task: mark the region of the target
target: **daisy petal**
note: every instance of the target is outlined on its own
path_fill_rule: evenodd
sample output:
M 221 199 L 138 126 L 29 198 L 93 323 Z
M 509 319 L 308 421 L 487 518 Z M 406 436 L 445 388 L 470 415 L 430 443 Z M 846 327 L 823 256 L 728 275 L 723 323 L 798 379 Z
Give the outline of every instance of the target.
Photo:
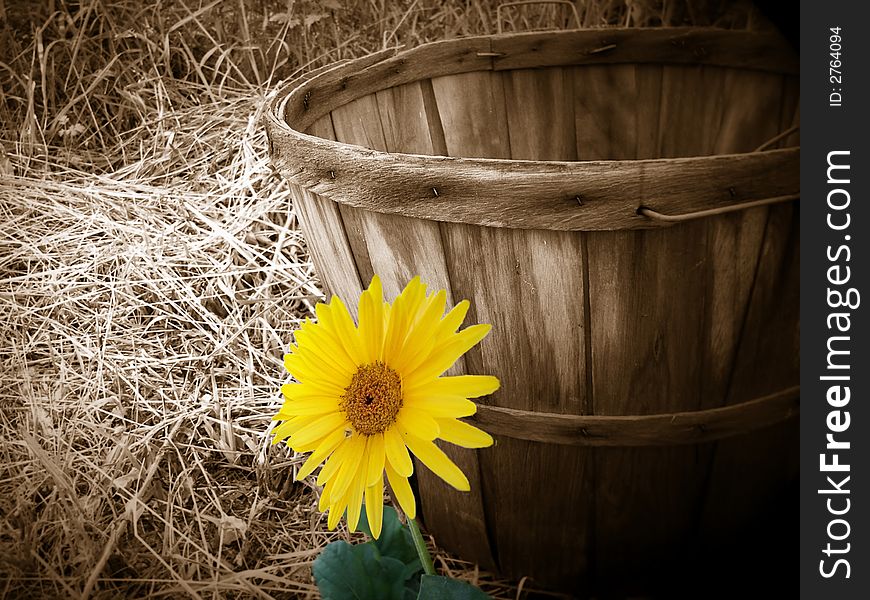
M 273 435 L 272 444 L 276 444 L 278 443 L 290 435 L 290 431 L 293 425 L 292 421 L 285 421 L 285 422 L 277 426 L 272 432 Z
M 362 341 L 364 353 L 363 359 L 366 364 L 374 362 L 380 359 L 383 345 L 384 332 L 383 297 L 380 279 L 376 274 L 372 279 L 369 287 L 361 296 L 359 304 L 359 334 Z
M 440 290 L 437 292 L 427 297 L 421 308 L 420 316 L 414 324 L 413 334 L 420 338 L 425 338 L 431 336 L 440 323 L 445 310 L 447 294 L 446 290 Z
M 442 374 L 454 364 L 459 357 L 483 339 L 491 329 L 491 324 L 479 324 L 470 326 L 447 339 L 434 348 L 427 361 L 412 373 L 408 373 L 405 378 L 410 388 L 419 383 Z
M 348 499 L 345 495 L 339 501 L 332 503 L 329 507 L 328 523 L 327 524 L 329 530 L 334 530 L 348 506 Z
M 421 462 L 450 485 L 461 491 L 470 491 L 470 485 L 466 477 L 459 468 L 449 458 L 446 454 L 431 441 L 422 440 L 413 435 L 405 434 L 403 438 L 407 446 Z
M 316 483 L 321 486 L 325 486 L 324 494 L 328 488 L 330 491 L 334 486 L 334 477 L 341 467 L 345 456 L 350 445 L 350 438 L 345 438 L 339 445 L 326 462 L 317 477 Z
M 349 373 L 354 373 L 356 365 L 343 347 L 339 338 L 325 327 L 307 320 L 296 334 L 298 344 L 304 346 L 316 346 L 324 357 L 334 362 L 336 366 Z
M 348 489 L 357 477 L 358 471 L 365 470 L 360 468 L 366 456 L 367 438 L 359 434 L 355 434 L 349 439 L 347 451 L 343 459 L 343 463 L 338 472 L 335 478 L 334 485 L 331 495 L 331 500 L 334 501 L 339 497 L 348 493 Z
M 358 469 L 357 473 L 347 493 L 348 501 L 348 527 L 351 532 L 355 532 L 358 525 L 362 507 L 363 499 L 363 495 L 365 487 L 363 479 L 364 479 L 365 473 L 363 469 Z
M 313 380 L 309 379 L 299 384 L 285 384 L 282 388 L 282 392 L 286 387 L 285 398 L 289 393 L 295 400 L 305 396 L 324 395 L 340 396 L 344 393 L 344 389 L 340 384 L 324 379 Z
M 439 437 L 444 440 L 462 447 L 469 448 L 479 448 L 488 447 L 493 444 L 493 438 L 487 433 L 471 425 L 455 419 L 436 419 L 440 427 L 440 432 Z
M 401 352 L 395 367 L 398 371 L 405 373 L 412 373 L 417 369 L 429 358 L 436 346 L 437 340 L 431 336 L 427 338 L 410 338 Z
M 288 419 L 295 416 L 310 415 L 321 415 L 330 412 L 337 412 L 339 409 L 339 399 L 334 397 L 324 396 L 322 397 L 316 397 L 299 400 L 291 400 L 286 402 L 278 414 Z
M 272 444 L 276 443 L 315 422 L 321 417 L 317 415 L 304 415 L 306 416 L 291 417 L 272 431 L 274 438 Z
M 434 417 L 452 417 L 454 418 L 468 416 L 475 414 L 477 408 L 474 403 L 466 398 L 455 396 L 414 395 L 406 397 L 405 401 L 408 406 L 420 410 L 424 410 Z
M 385 452 L 388 464 L 400 475 L 404 477 L 409 477 L 413 472 L 413 464 L 401 436 L 394 428 L 384 431 Z
M 332 382 L 338 382 L 349 381 L 354 371 L 349 372 L 341 368 L 323 360 L 313 351 L 311 346 L 302 346 L 293 352 L 284 355 L 284 365 L 286 370 L 298 380 L 302 382 L 313 380 L 326 380 Z
M 318 503 L 318 510 L 321 512 L 325 512 L 329 508 L 330 504 L 329 498 L 331 490 L 331 484 L 327 483 L 324 487 L 320 496 Z
M 400 429 L 407 432 L 413 432 L 414 435 L 422 439 L 431 441 L 438 437 L 440 429 L 438 424 L 433 417 L 423 411 L 404 406 L 398 413 L 396 422 Z
M 430 354 L 438 339 L 433 334 L 438 325 L 446 303 L 446 290 L 441 290 L 427 298 L 422 307 L 422 311 L 405 339 L 402 349 L 392 357 L 392 367 L 401 372 L 410 372 Z
M 390 311 L 383 353 L 384 360 L 392 363 L 401 357 L 403 346 L 414 321 L 418 316 L 419 307 L 425 301 L 426 285 L 422 284 L 419 276 L 412 279 L 394 302 Z
M 400 294 L 407 301 L 408 315 L 409 320 L 406 325 L 406 329 L 414 324 L 414 320 L 418 315 L 419 309 L 426 297 L 427 286 L 421 280 L 420 276 L 414 276 Z
M 342 388 L 345 381 L 349 381 L 352 373 L 328 363 L 322 361 L 307 347 L 302 347 L 284 355 L 284 366 L 286 371 L 299 381 L 303 383 L 314 381 L 319 384 L 325 384 Z
M 293 434 L 290 438 L 289 443 L 293 447 L 306 445 L 327 435 L 347 423 L 346 419 L 343 413 L 338 412 L 327 414 L 319 418 L 302 429 Z
M 365 482 L 367 486 L 373 485 L 375 481 L 382 479 L 383 475 L 385 459 L 385 444 L 383 434 L 376 434 L 369 437 L 368 458 L 367 473 Z
M 405 324 L 406 302 L 402 296 L 399 296 L 385 313 L 386 317 L 385 337 L 382 352 L 382 359 L 391 363 L 398 357 L 407 332 Z
M 295 445 L 293 448 L 294 451 L 298 453 L 309 453 L 317 449 L 326 438 L 329 434 L 304 445 Z M 346 427 L 342 427 L 338 428 L 338 431 L 344 431 Z
M 457 376 L 448 376 L 440 377 L 423 385 L 419 384 L 413 388 L 407 386 L 406 393 L 410 395 L 415 391 L 423 388 L 434 395 L 453 395 L 465 398 L 475 398 L 491 394 L 500 388 L 500 383 L 497 377 L 485 375 L 461 375 Z
M 355 371 L 355 366 L 345 352 L 341 351 L 340 345 L 334 340 L 325 335 L 325 331 L 312 324 L 306 329 L 300 329 L 295 334 L 298 348 L 304 349 L 314 355 L 318 361 L 336 370 L 351 374 Z
M 364 363 L 364 354 L 362 342 L 360 338 L 359 333 L 346 307 L 342 301 L 338 296 L 333 296 L 330 302 L 335 328 L 344 347 L 355 364 L 359 365 Z
M 281 390 L 286 400 L 290 401 L 303 400 L 311 398 L 328 397 L 340 397 L 344 390 L 337 394 L 333 393 L 325 392 L 318 388 L 310 384 L 286 383 L 281 386 Z
M 462 323 L 470 306 L 469 300 L 463 300 L 454 306 L 451 310 L 440 322 L 434 334 L 438 338 L 442 338 L 454 333 Z
M 315 309 L 319 325 L 335 339 L 354 365 L 362 364 L 362 348 L 357 331 L 344 304 L 337 296 L 333 296 L 329 304 L 317 304 Z
M 314 469 L 324 461 L 339 445 L 345 438 L 345 432 L 344 428 L 338 428 L 322 440 L 319 445 L 310 455 L 297 473 L 296 480 L 300 481 L 312 473 Z
M 378 539 L 382 530 L 383 516 L 383 470 L 375 482 L 366 488 L 365 493 L 365 502 L 366 514 L 370 530 L 374 538 Z
M 392 491 L 402 510 L 408 518 L 415 518 L 416 512 L 416 505 L 414 495 L 406 477 L 400 475 L 387 464 L 385 468 Z

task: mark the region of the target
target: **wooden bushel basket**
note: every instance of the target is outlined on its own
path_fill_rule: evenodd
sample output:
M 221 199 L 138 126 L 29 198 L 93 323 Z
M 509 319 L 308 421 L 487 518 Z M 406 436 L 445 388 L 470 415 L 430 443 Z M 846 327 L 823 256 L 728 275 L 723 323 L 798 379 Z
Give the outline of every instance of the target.
M 475 422 L 495 435 L 496 446 L 478 451 L 444 447 L 471 480 L 471 493 L 457 493 L 422 467 L 416 470 L 423 521 L 440 546 L 511 577 L 530 576 L 541 585 L 576 591 L 606 582 L 633 583 L 677 568 L 685 556 L 715 546 L 760 513 L 798 473 L 798 300 L 799 90 L 797 58 L 779 36 L 701 28 L 572 31 L 479 37 L 440 42 L 401 52 L 387 51 L 327 68 L 279 93 L 267 122 L 273 163 L 290 182 L 315 265 L 327 289 L 353 306 L 375 272 L 392 298 L 413 275 L 448 292 L 449 302 L 471 299 L 470 322 L 492 323 L 493 332 L 452 370 L 498 375 L 503 387 L 482 402 Z

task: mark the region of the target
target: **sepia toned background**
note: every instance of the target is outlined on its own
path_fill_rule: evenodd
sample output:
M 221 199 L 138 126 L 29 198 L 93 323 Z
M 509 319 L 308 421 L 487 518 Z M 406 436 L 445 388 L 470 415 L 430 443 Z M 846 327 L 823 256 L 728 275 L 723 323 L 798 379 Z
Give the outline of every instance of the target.
M 324 295 L 285 182 L 270 169 L 263 117 L 276 87 L 318 67 L 386 48 L 477 34 L 574 27 L 572 14 L 561 6 L 531 6 L 496 12 L 499 2 L 326 0 L 317 2 L 239 0 L 159 2 L 111 0 L 37 2 L 0 0 L 0 598 L 110 598 L 125 597 L 274 598 L 318 597 L 309 570 L 314 557 L 330 540 L 350 537 L 345 530 L 328 533 L 312 481 L 293 483 L 294 470 L 305 460 L 282 447 L 270 447 L 266 435 L 284 377 L 281 358 L 296 328 Z M 745 2 L 686 1 L 575 2 L 582 27 L 650 27 L 692 25 L 769 31 L 780 18 Z M 495 598 L 527 597 L 534 583 L 499 578 L 432 546 L 441 572 L 473 581 Z M 768 554 L 752 542 L 733 549 L 735 578 L 741 580 Z M 687 572 L 686 581 L 694 585 L 704 574 Z

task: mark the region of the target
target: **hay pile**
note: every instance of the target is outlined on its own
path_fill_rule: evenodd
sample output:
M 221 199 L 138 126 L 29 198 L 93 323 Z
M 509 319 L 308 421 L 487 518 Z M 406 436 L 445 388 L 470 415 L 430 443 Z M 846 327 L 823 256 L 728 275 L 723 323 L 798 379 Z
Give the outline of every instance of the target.
M 328 533 L 312 483 L 293 483 L 294 470 L 303 460 L 282 447 L 270 447 L 266 435 L 285 379 L 281 359 L 294 330 L 322 296 L 285 184 L 270 171 L 261 119 L 271 89 L 310 68 L 391 45 L 495 31 L 491 7 L 481 2 L 413 1 L 380 8 L 374 2 L 331 0 L 320 2 L 234 1 L 137 3 L 129 0 L 59 1 L 0 4 L 0 356 L 0 596 L 11 598 L 288 598 L 317 596 L 309 568 L 315 556 L 330 539 L 349 537 L 345 530 Z M 644 3 L 599 2 L 582 13 L 586 24 L 658 24 Z M 522 590 L 438 552 L 435 564 L 446 573 L 476 581 L 493 597 L 519 597 Z M 506 30 L 567 18 L 554 9 L 517 18 Z

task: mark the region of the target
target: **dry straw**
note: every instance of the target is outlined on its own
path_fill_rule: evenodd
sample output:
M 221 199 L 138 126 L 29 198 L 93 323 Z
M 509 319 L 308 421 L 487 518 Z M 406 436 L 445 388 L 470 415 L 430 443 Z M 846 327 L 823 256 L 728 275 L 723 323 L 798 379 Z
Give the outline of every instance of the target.
M 261 118 L 270 88 L 311 68 L 387 46 L 495 31 L 494 8 L 483 2 L 418 0 L 392 4 L 346 0 L 318 2 L 220 1 L 146 4 L 125 0 L 0 3 L 0 277 L 0 598 L 276 598 L 317 597 L 309 567 L 326 542 L 347 532 L 328 534 L 313 484 L 293 484 L 293 475 L 303 459 L 280 447 L 269 449 L 266 434 L 284 379 L 281 357 L 296 327 L 322 296 L 285 186 L 269 169 Z M 644 2 L 581 2 L 583 25 L 660 25 L 664 16 L 698 19 L 680 2 L 653 10 Z M 530 586 L 501 581 L 433 548 L 441 572 L 473 581 L 494 597 L 519 598 Z M 561 24 L 569 17 L 557 7 L 539 7 L 506 15 L 505 31 Z M 745 26 L 747 13 L 730 11 L 719 24 Z

